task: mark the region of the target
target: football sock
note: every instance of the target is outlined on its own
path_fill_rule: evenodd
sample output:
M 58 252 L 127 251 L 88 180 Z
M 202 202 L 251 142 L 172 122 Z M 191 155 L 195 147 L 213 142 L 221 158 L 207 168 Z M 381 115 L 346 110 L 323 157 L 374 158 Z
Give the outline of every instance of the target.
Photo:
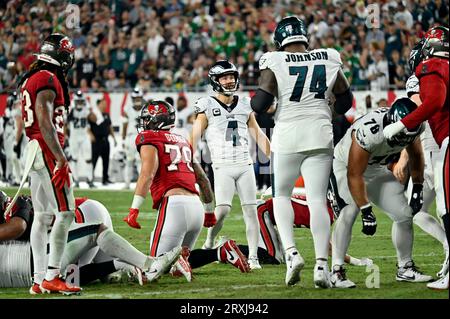
M 146 269 L 149 268 L 149 258 L 134 247 L 127 241 L 122 237 L 110 229 L 106 229 L 99 234 L 97 238 L 97 243 L 101 250 L 112 257 L 121 259 L 126 262 L 142 269 Z
M 205 246 L 211 249 L 214 245 L 214 240 L 218 233 L 219 233 L 223 226 L 224 220 L 227 215 L 230 211 L 231 207 L 227 205 L 220 205 L 215 208 L 215 214 L 217 222 L 216 222 L 215 226 L 208 228 L 207 234 L 207 238 L 205 242 Z
M 341 211 L 339 217 L 336 221 L 334 226 L 334 230 L 332 234 L 332 265 L 343 265 L 345 256 L 351 241 L 352 229 L 353 225 L 358 214 L 358 208 L 354 205 L 346 205 Z
M 218 249 L 197 249 L 190 251 L 190 255 L 188 260 L 190 264 L 192 269 L 201 267 L 202 266 L 209 264 L 213 262 L 218 261 L 218 255 L 217 251 L 221 248 L 216 248 Z
M 256 205 L 242 205 L 244 219 L 246 227 L 246 233 L 247 241 L 249 248 L 249 257 L 257 257 L 258 244 L 259 236 L 259 224 L 257 216 L 257 210 Z
M 104 277 L 118 270 L 115 266 L 114 261 L 108 261 L 101 263 L 93 263 L 80 267 L 80 285 L 82 286 L 89 283 L 93 281 Z
M 73 221 L 74 217 L 74 211 L 65 211 L 63 212 L 57 212 L 52 230 L 50 234 L 50 250 L 48 266 L 49 270 L 47 272 L 46 276 L 46 280 L 51 280 L 55 278 L 59 273 L 59 269 L 61 268 L 61 263 L 65 247 L 67 242 L 69 229 Z
M 315 255 L 316 259 L 324 259 L 325 261 L 328 259 L 328 255 L 330 236 L 330 219 L 327 208 L 326 203 L 325 197 L 323 201 L 317 200 L 308 200 L 308 205 L 310 212 L 310 228 L 313 238 L 315 251 Z
M 413 222 L 418 226 L 424 231 L 436 239 L 440 242 L 445 246 L 446 238 L 445 230 L 439 222 L 434 217 L 427 213 L 422 211 L 418 213 L 413 217 Z
M 48 230 L 52 220 L 53 214 L 35 211 L 34 214 L 34 222 L 33 220 L 30 236 L 30 241 L 32 250 L 33 258 L 34 277 L 33 279 L 35 283 L 41 284 L 44 279 L 47 267 L 47 257 L 48 259 L 47 250 L 49 235 Z
M 294 222 L 294 213 L 290 198 L 291 197 L 273 197 L 274 216 L 280 237 L 283 246 L 287 252 L 289 248 L 295 248 L 294 232 L 293 228 Z
M 276 257 L 270 255 L 267 250 L 260 247 L 258 247 L 258 251 L 257 256 L 260 263 L 261 264 L 275 264 L 277 265 L 281 263 L 275 258 Z M 239 248 L 244 255 L 248 257 L 249 253 L 249 250 L 247 245 L 238 245 Z
M 394 222 L 392 228 L 392 240 L 397 252 L 398 267 L 403 267 L 407 262 L 412 261 L 413 236 L 413 226 L 411 220 L 407 220 L 402 222 Z

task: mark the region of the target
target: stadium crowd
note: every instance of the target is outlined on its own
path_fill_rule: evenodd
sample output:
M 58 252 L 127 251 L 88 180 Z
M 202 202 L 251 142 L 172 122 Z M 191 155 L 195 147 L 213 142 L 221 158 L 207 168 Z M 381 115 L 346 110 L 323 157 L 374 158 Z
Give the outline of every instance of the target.
M 354 88 L 371 89 L 403 88 L 410 71 L 406 63 L 412 46 L 433 23 L 448 23 L 448 0 L 393 1 L 353 0 L 291 1 L 249 0 L 244 2 L 232 0 L 223 1 L 209 0 L 118 0 L 84 1 L 36 0 L 20 1 L 16 0 L 0 2 L 0 92 L 14 89 L 21 76 L 34 60 L 33 54 L 39 50 L 39 43 L 52 32 L 59 31 L 72 37 L 76 50 L 76 64 L 69 75 L 72 88 L 79 88 L 84 91 L 125 90 L 138 85 L 145 90 L 174 91 L 199 90 L 207 84 L 209 67 L 218 59 L 229 59 L 238 65 L 242 85 L 251 87 L 257 85 L 258 73 L 258 61 L 263 52 L 274 49 L 272 35 L 277 22 L 284 16 L 295 15 L 305 20 L 310 36 L 310 49 L 321 47 L 333 47 L 341 53 L 346 75 Z M 379 11 L 380 20 L 372 19 L 371 15 Z

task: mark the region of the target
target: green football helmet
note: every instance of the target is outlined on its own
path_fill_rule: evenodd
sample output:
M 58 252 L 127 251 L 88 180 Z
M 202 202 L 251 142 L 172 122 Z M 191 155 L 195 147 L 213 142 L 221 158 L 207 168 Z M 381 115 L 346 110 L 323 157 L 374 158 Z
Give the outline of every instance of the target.
M 393 104 L 389 110 L 386 115 L 387 123 L 391 124 L 399 121 L 415 110 L 417 106 L 411 99 L 407 98 L 398 98 Z M 420 135 L 424 130 L 424 126 L 422 122 L 421 124 L 411 130 L 405 129 L 401 132 L 393 137 L 392 141 L 397 144 L 406 146 L 414 141 L 416 137 Z
M 305 44 L 308 48 L 309 43 L 306 25 L 304 21 L 294 16 L 290 16 L 282 19 L 278 24 L 275 30 L 273 39 L 276 47 L 278 50 L 282 50 L 285 45 L 296 42 L 300 42 Z

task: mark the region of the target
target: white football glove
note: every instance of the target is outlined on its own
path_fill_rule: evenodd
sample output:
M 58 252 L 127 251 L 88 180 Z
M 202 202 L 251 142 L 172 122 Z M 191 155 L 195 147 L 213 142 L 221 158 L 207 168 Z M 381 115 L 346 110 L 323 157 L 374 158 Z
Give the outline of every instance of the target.
M 390 140 L 394 136 L 401 132 L 405 127 L 405 125 L 400 121 L 399 121 L 392 124 L 386 126 L 383 130 L 383 134 L 386 139 Z

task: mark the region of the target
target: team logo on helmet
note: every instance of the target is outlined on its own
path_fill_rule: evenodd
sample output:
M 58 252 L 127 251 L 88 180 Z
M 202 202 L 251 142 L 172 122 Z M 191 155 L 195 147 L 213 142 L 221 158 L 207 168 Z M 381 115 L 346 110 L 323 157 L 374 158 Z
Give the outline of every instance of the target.
M 138 119 L 139 122 L 138 127 L 138 132 L 145 130 L 169 130 L 175 126 L 175 110 L 173 106 L 165 101 L 151 101 L 145 103 L 141 110 L 141 113 Z

